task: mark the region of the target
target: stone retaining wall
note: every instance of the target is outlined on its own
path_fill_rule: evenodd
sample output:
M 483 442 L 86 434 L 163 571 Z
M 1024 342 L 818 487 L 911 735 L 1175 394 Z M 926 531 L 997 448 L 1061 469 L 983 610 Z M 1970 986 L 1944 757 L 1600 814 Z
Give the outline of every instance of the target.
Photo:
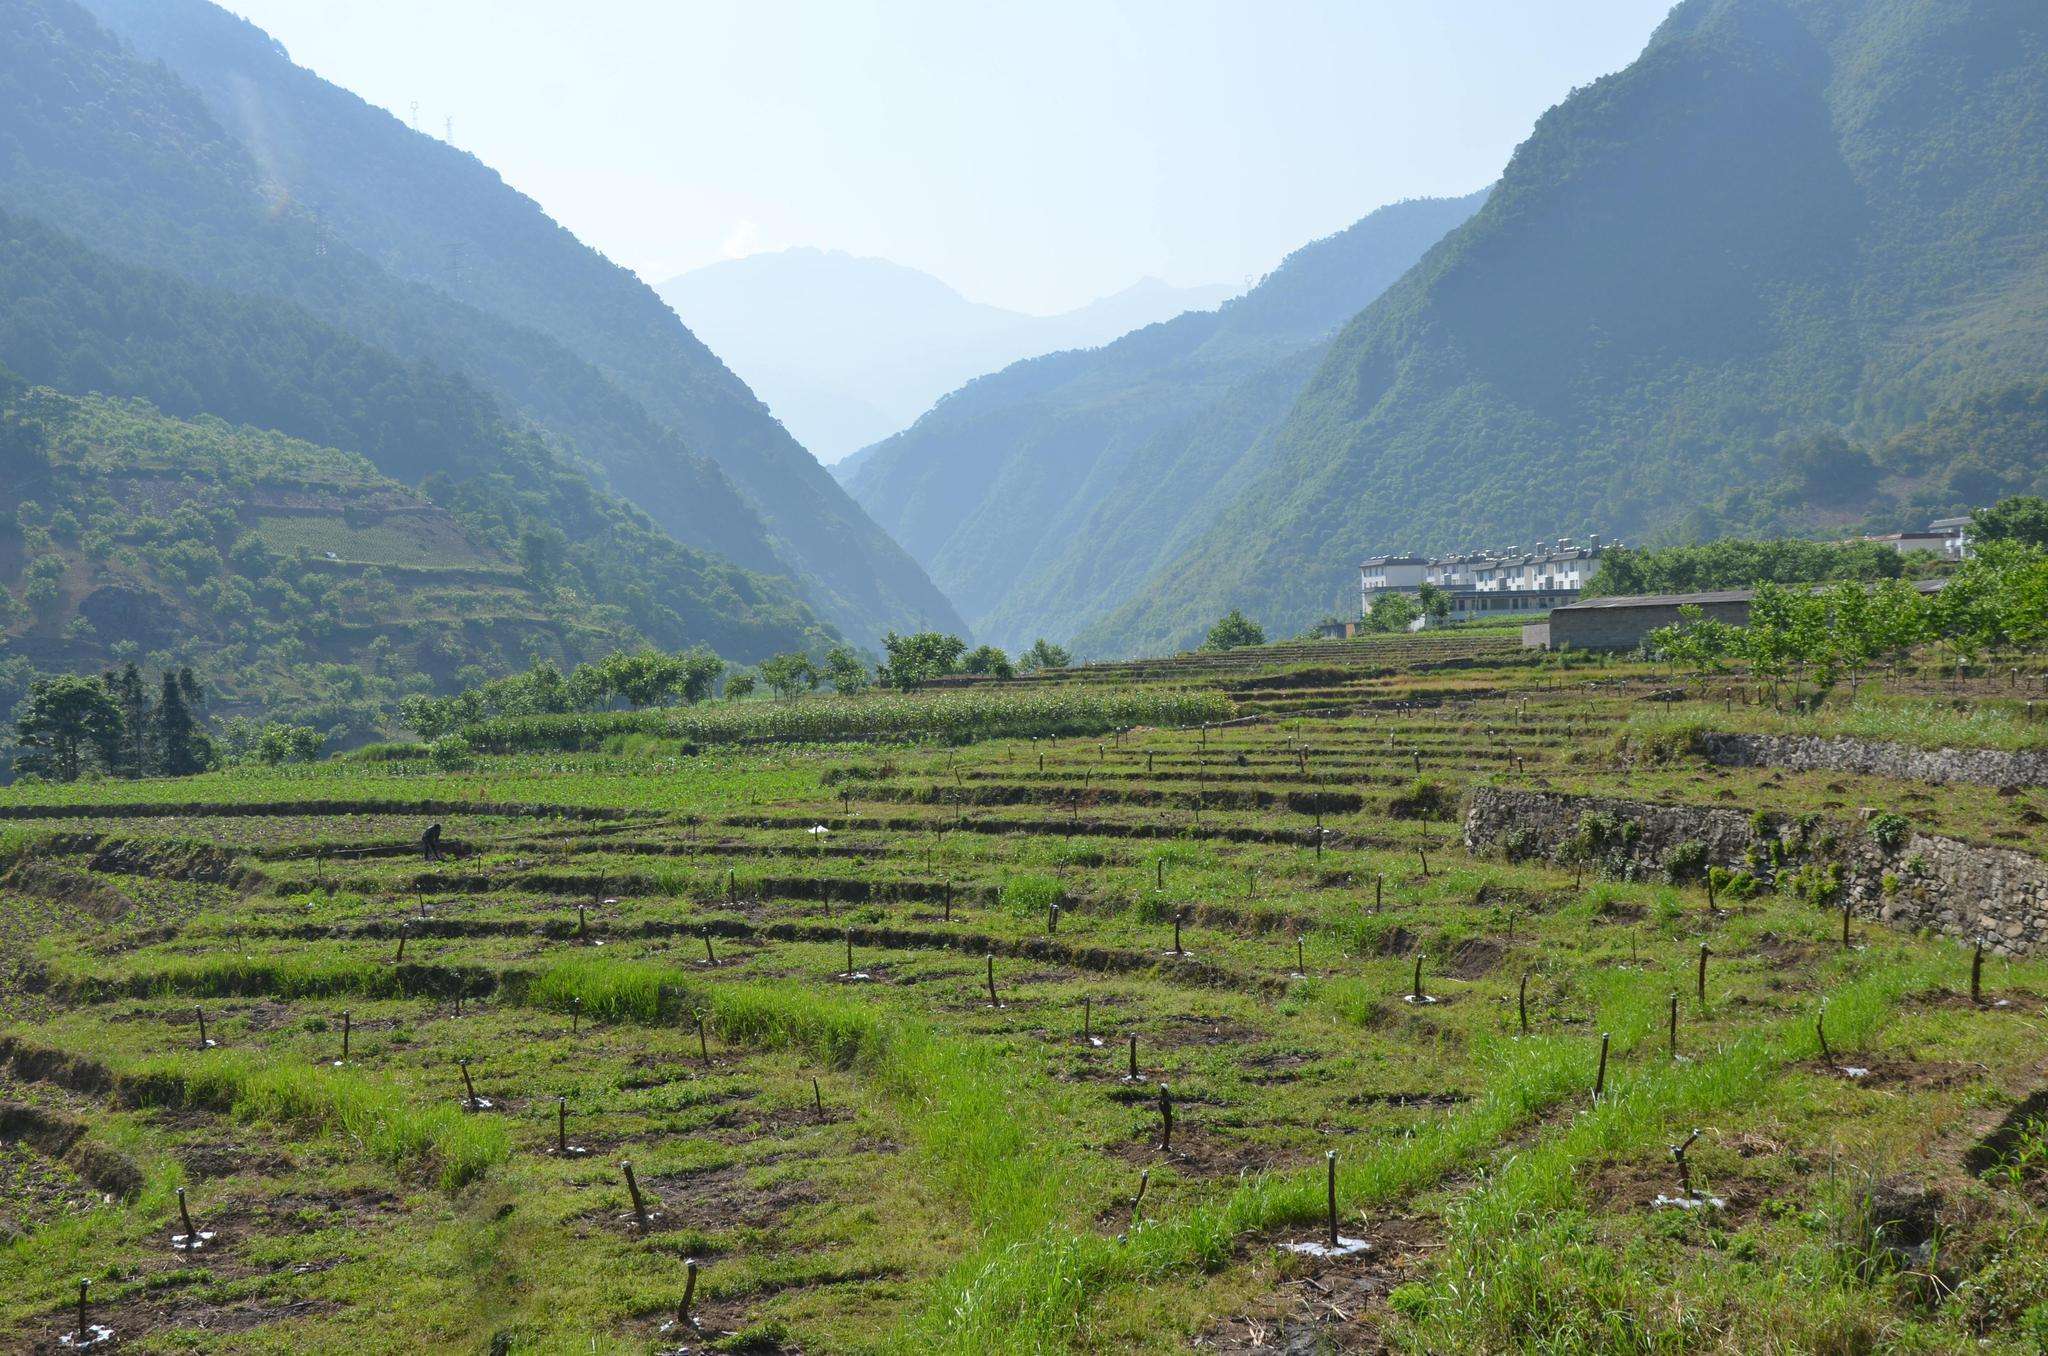
M 2048 752 L 1983 749 L 1926 749 L 1904 744 L 1835 737 L 1707 732 L 1699 737 L 1701 752 L 1716 765 L 1867 774 L 1938 783 L 1965 783 L 1998 786 L 2048 785 Z
M 1809 864 L 1840 866 L 1842 894 L 1856 913 L 1908 930 L 1924 930 L 1964 941 L 1983 941 L 1987 950 L 2006 956 L 2048 951 L 2048 861 L 2008 849 L 1983 847 L 1912 830 L 1895 850 L 1886 850 L 1873 838 L 1866 823 L 1824 820 L 1804 831 L 1788 816 L 1767 816 L 1761 829 L 1748 814 L 1734 810 L 1481 786 L 1468 799 L 1464 823 L 1464 844 L 1475 853 L 1515 848 L 1526 854 L 1552 857 L 1577 834 L 1585 815 L 1605 815 L 1624 830 L 1603 847 L 1602 864 L 1642 879 L 1667 878 L 1674 849 L 1697 843 L 1710 865 L 1753 874 L 1766 883 Z M 1780 845 L 1774 862 L 1772 839 Z

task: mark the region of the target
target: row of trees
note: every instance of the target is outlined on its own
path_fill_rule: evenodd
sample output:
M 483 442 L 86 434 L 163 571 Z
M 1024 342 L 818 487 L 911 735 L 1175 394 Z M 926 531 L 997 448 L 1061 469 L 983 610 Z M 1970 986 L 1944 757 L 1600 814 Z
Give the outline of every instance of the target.
M 203 726 L 204 694 L 190 668 L 163 672 L 155 700 L 138 667 L 132 663 L 96 677 L 64 675 L 34 680 L 15 713 L 16 767 L 26 773 L 68 783 L 93 770 L 116 777 L 179 776 L 202 772 L 215 764 L 216 751 Z
M 726 669 L 723 659 L 701 647 L 674 654 L 651 649 L 615 652 L 598 661 L 577 665 L 566 677 L 551 661 L 539 660 L 528 671 L 483 683 L 448 696 L 411 695 L 399 703 L 398 715 L 403 726 L 430 740 L 493 717 L 551 714 L 695 703 L 709 696 Z
M 2038 546 L 1998 540 L 1979 542 L 1976 556 L 1961 566 L 1937 593 L 1924 593 L 1906 580 L 1890 580 L 1874 585 L 1849 581 L 1804 590 L 1765 583 L 1755 589 L 1746 626 L 1737 626 L 1707 618 L 1698 607 L 1681 607 L 1679 623 L 1652 631 L 1645 644 L 1651 652 L 1675 664 L 1703 673 L 1723 671 L 1737 662 L 1774 683 L 1790 674 L 1811 675 L 1823 688 L 1871 666 L 1899 660 L 1921 645 L 1937 645 L 1954 662 L 1972 661 L 1999 650 L 2036 650 L 2048 643 L 2048 553 Z
M 856 653 L 845 647 L 834 647 L 821 662 L 799 651 L 779 654 L 759 664 L 753 673 L 736 674 L 724 684 L 727 698 L 744 698 L 763 685 L 779 697 L 792 698 L 828 685 L 840 695 L 855 694 L 877 686 L 904 691 L 947 676 L 978 675 L 1006 679 L 1021 673 L 1069 666 L 1073 659 L 1067 650 L 1041 637 L 1015 661 L 999 647 L 985 645 L 971 649 L 962 638 L 946 633 L 925 631 L 902 636 L 892 631 L 883 638 L 885 659 L 870 670 Z

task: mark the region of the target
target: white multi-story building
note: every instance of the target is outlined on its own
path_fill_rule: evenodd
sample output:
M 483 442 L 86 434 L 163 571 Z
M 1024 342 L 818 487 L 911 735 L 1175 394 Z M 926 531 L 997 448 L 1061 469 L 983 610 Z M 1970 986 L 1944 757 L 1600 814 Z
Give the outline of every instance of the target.
M 1503 612 L 1544 610 L 1575 601 L 1595 570 L 1604 547 L 1596 534 L 1583 545 L 1564 537 L 1552 543 L 1501 551 L 1465 552 L 1428 558 L 1410 554 L 1374 556 L 1360 564 L 1361 615 L 1371 612 L 1377 600 L 1388 593 L 1418 594 L 1425 583 L 1443 591 L 1450 605 L 1450 619 L 1459 620 Z

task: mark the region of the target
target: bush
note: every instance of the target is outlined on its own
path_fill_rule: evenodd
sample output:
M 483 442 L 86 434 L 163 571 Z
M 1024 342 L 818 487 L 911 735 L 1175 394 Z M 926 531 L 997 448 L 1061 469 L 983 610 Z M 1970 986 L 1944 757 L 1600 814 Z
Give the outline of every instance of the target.
M 1697 840 L 1689 840 L 1673 847 L 1667 856 L 1665 865 L 1672 882 L 1683 882 L 1701 879 L 1704 875 L 1708 862 L 1708 850 L 1706 844 Z
M 1906 843 L 1912 831 L 1911 821 L 1904 816 L 1891 812 L 1884 812 L 1873 817 L 1868 826 L 1868 833 L 1881 849 L 1888 853 L 1895 852 Z
M 436 768 L 443 771 L 458 771 L 468 769 L 473 763 L 473 751 L 470 742 L 460 734 L 449 734 L 434 741 L 430 747 L 430 757 Z

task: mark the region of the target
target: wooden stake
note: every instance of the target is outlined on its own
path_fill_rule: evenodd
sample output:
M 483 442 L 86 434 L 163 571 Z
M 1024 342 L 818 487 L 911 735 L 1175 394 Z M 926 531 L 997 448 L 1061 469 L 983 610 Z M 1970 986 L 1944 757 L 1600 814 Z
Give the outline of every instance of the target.
M 997 996 L 995 980 L 994 958 L 992 950 L 986 957 L 986 984 L 991 1008 L 1000 1006 Z
M 1979 939 L 1976 943 L 1972 962 L 1970 984 L 1970 996 L 1972 1004 L 1982 1004 L 1982 990 L 1981 983 L 1983 967 L 1984 949 L 1983 941 Z
M 1338 1216 L 1336 1198 L 1336 1150 L 1326 1150 L 1326 1159 L 1327 1244 L 1333 1252 L 1338 1246 Z
M 1418 1004 L 1422 1002 L 1425 996 L 1423 991 L 1422 978 L 1422 971 L 1425 954 L 1419 951 L 1416 956 L 1413 971 L 1411 999 Z
M 700 1045 L 700 1057 L 703 1064 L 708 1068 L 711 1062 L 708 1051 L 708 1040 L 705 1020 L 703 1011 L 699 1010 L 694 1013 L 696 1030 Z
M 1842 909 L 1842 926 L 1841 943 L 1843 950 L 1851 949 L 1851 904 L 1845 900 Z
M 1133 1032 L 1128 1039 L 1128 1078 L 1133 1081 L 1139 1079 L 1139 1070 L 1137 1054 L 1138 1042 L 1137 1036 Z
M 1593 1092 L 1593 1099 L 1596 1104 L 1604 1093 L 1604 1087 L 1609 1058 L 1610 1037 L 1608 1033 L 1602 1033 L 1600 1053 L 1595 1086 Z
M 684 1294 L 677 1311 L 677 1323 L 681 1326 L 694 1328 L 698 1326 L 691 1313 L 698 1276 L 698 1263 L 693 1259 L 686 1259 L 685 1266 L 686 1276 Z
M 820 1084 L 816 1076 L 812 1076 L 812 1080 L 814 1092 L 814 1114 L 819 1121 L 823 1120 L 825 1115 L 822 1103 L 822 1094 Z
M 352 1022 L 351 1011 L 345 1010 L 343 1015 L 344 1023 L 341 1061 L 345 1063 L 349 1060 Z
M 1700 945 L 1697 974 L 1697 999 L 1703 1007 L 1706 1002 L 1706 984 L 1708 959 L 1711 953 L 1709 945 L 1703 941 Z
M 1679 995 L 1673 991 L 1669 999 L 1668 1034 L 1668 1055 L 1675 1060 L 1678 1053 L 1677 1041 L 1679 1010 Z
M 621 1165 L 628 1188 L 637 1227 L 644 1231 L 648 1223 L 648 1218 L 643 1199 L 630 1160 L 621 1160 Z
M 1159 1086 L 1159 1106 L 1162 1123 L 1162 1142 L 1160 1147 L 1162 1151 L 1170 1152 L 1173 1127 L 1173 1109 L 1169 1087 L 1162 1082 Z
M 712 936 L 708 928 L 702 933 L 706 956 L 707 966 L 717 967 L 718 963 L 714 950 Z
M 1521 1034 L 1525 1036 L 1529 1034 L 1529 1024 L 1527 999 L 1528 975 L 1525 971 L 1520 978 L 1518 1004 Z
M 1823 1062 L 1832 1063 L 1833 1059 L 1828 1043 L 1825 1028 L 1825 1017 L 1826 1005 L 1823 1001 L 1816 1013 L 1816 1033 Z
M 566 1096 L 558 1096 L 558 1153 L 566 1155 L 568 1148 L 568 1144 L 566 1136 Z

